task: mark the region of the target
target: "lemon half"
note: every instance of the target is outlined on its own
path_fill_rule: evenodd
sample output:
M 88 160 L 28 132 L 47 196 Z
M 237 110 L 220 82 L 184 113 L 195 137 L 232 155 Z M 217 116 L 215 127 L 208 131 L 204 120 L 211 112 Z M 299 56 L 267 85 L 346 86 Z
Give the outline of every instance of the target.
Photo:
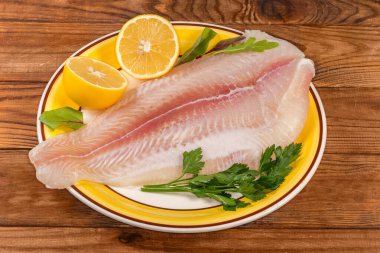
M 163 17 L 157 15 L 149 14 L 147 15 L 140 15 L 135 17 L 124 24 L 117 38 L 116 49 L 117 58 L 122 69 L 132 76 L 139 79 L 147 79 L 159 77 L 167 73 L 174 65 L 178 58 L 179 52 L 179 45 L 177 35 L 171 23 Z
M 127 79 L 116 69 L 110 65 L 89 57 L 80 56 L 69 58 L 66 62 L 63 72 L 63 84 L 68 96 L 75 102 L 84 108 L 91 109 L 104 109 L 114 104 L 121 98 L 127 86 Z

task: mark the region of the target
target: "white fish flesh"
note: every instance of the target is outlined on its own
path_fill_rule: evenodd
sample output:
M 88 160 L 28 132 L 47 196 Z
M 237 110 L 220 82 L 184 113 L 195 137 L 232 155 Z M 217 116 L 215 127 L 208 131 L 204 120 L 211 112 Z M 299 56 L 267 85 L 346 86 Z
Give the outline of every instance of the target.
M 98 115 L 88 124 L 76 131 L 54 137 L 41 143 L 31 150 L 29 156 L 36 169 L 37 178 L 49 188 L 66 188 L 78 181 L 84 179 L 114 186 L 126 186 L 166 182 L 181 175 L 182 153 L 200 147 L 203 151 L 205 166 L 201 173 L 208 174 L 226 169 L 234 163 L 245 163 L 251 166 L 256 166 L 262 152 L 269 144 L 286 145 L 294 141 L 302 129 L 307 116 L 309 99 L 308 94 L 309 85 L 314 73 L 313 61 L 305 58 L 302 52 L 290 43 L 257 31 L 251 34 L 259 39 L 279 42 L 279 47 L 260 53 L 248 52 L 244 53 L 207 56 L 177 67 L 164 77 L 146 82 L 137 88 L 128 92 L 118 103 Z

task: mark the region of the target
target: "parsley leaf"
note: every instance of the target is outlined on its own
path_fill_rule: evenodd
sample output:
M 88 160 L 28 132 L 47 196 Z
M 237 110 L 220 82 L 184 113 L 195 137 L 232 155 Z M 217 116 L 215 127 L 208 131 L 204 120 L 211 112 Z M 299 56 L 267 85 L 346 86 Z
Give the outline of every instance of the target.
M 199 174 L 199 171 L 203 168 L 205 164 L 202 160 L 203 157 L 201 148 L 197 148 L 197 149 L 187 152 L 187 151 L 183 153 L 183 174 L 187 174 L 186 173 L 195 175 L 195 176 Z
M 259 191 L 249 194 L 244 194 L 245 197 L 255 202 L 260 200 L 266 197 L 266 194 L 261 191 Z
M 231 166 L 231 167 L 224 171 L 224 172 L 229 173 L 239 174 L 240 173 L 247 172 L 249 169 L 248 165 L 239 163 L 236 163 Z
M 61 126 L 63 126 L 76 130 L 83 126 L 83 116 L 82 112 L 74 109 L 70 107 L 64 107 L 57 109 L 43 112 L 39 118 L 40 121 L 52 130 L 53 130 Z
M 201 186 L 202 185 L 210 183 L 210 181 L 214 179 L 214 175 L 199 175 L 195 177 L 190 180 L 190 184 L 197 185 Z
M 271 145 L 273 146 L 268 147 L 262 154 L 260 161 L 260 165 L 259 169 L 263 170 L 263 166 L 268 167 L 268 165 L 271 161 L 271 157 L 275 149 L 275 145 Z M 264 168 L 264 170 L 266 169 L 268 168 Z
M 210 52 L 217 51 L 224 49 L 229 46 L 238 42 L 246 38 L 242 35 L 241 35 L 233 38 L 232 38 L 219 41 Z
M 257 184 L 261 186 L 262 186 L 263 189 L 269 189 L 273 190 L 277 189 L 284 180 L 284 177 L 277 175 L 275 176 L 262 176 L 257 180 Z
M 257 40 L 253 37 L 249 37 L 245 42 L 236 44 L 233 44 L 221 50 L 213 52 L 212 54 L 226 53 L 231 54 L 231 53 L 250 52 L 263 52 L 266 50 L 268 50 L 276 47 L 280 44 L 276 42 L 270 42 L 266 40 L 262 40 L 257 42 L 254 42 Z

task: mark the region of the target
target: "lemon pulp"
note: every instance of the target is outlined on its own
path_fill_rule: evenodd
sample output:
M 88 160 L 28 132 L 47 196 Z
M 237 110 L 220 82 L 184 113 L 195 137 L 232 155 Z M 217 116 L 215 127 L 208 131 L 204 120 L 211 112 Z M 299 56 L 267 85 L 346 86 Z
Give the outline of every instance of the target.
M 87 57 L 80 56 L 78 57 L 69 58 L 66 62 L 63 73 L 63 79 L 64 87 L 69 97 L 83 108 L 94 109 L 104 109 L 112 105 L 120 99 L 124 92 L 127 86 L 127 80 L 119 71 L 110 65 L 95 59 Z
M 159 77 L 165 74 L 174 66 L 179 54 L 179 45 L 177 35 L 173 27 L 169 21 L 157 15 L 140 15 L 128 21 L 122 28 L 118 36 L 116 44 L 116 52 L 118 60 L 122 69 L 135 78 L 144 79 Z

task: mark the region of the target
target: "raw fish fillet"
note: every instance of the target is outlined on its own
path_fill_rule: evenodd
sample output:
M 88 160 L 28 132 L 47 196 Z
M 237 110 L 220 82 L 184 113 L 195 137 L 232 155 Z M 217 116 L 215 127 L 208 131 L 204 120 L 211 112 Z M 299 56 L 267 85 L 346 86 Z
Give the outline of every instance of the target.
M 78 130 L 51 138 L 41 143 L 31 150 L 29 156 L 36 169 L 37 178 L 49 188 L 66 188 L 78 181 L 84 179 L 114 186 L 128 186 L 166 182 L 181 175 L 182 153 L 199 147 L 203 149 L 204 159 L 206 164 L 201 173 L 208 174 L 226 169 L 234 163 L 245 163 L 253 167 L 257 164 L 263 149 L 272 144 L 286 145 L 295 140 L 302 129 L 307 116 L 309 99 L 308 94 L 309 85 L 314 73 L 313 61 L 304 58 L 303 53 L 292 44 L 258 31 L 251 32 L 256 38 L 279 42 L 279 47 L 260 53 L 249 52 L 234 54 L 222 54 L 204 57 L 175 68 L 169 74 L 162 78 L 145 82 L 137 88 L 128 92 L 118 103 L 93 118 L 91 122 Z

